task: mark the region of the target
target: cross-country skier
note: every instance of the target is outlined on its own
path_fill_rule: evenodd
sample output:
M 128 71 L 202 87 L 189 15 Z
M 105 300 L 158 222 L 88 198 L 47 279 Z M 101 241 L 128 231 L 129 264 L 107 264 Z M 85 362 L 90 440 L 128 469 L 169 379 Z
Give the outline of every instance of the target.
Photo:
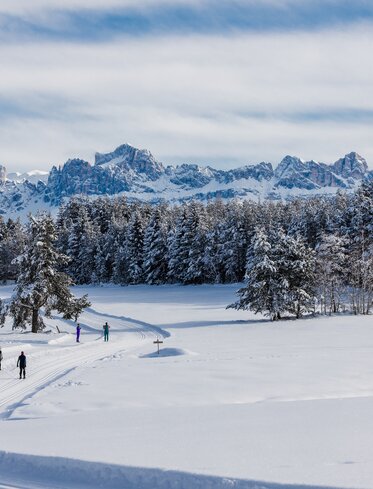
M 18 367 L 19 365 L 20 371 L 20 378 L 21 380 L 23 374 L 23 379 L 25 379 L 26 375 L 26 357 L 23 351 L 22 351 L 20 356 L 18 357 L 17 366 Z
M 3 358 L 3 356 L 2 351 L 0 346 L 0 371 L 1 369 L 1 365 Z
M 80 342 L 80 336 L 81 328 L 79 322 L 76 327 L 76 342 Z
M 104 326 L 103 325 L 104 335 L 104 341 L 109 341 L 109 331 L 110 327 L 107 322 L 106 322 Z

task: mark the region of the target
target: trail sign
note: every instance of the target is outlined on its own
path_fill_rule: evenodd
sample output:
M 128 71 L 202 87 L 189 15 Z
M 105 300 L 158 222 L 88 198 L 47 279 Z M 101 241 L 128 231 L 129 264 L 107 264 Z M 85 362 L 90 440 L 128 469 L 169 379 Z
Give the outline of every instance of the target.
M 158 352 L 158 356 L 160 352 L 159 347 L 160 344 L 163 344 L 163 341 L 162 341 L 157 338 L 157 340 L 152 343 L 157 344 L 158 350 L 157 354 Z

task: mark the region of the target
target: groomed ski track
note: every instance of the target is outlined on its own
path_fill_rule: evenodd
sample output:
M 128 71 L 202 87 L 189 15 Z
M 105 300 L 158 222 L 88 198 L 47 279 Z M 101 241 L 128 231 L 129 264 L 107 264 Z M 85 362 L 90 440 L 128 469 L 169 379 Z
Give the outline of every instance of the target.
M 128 318 L 121 317 L 105 314 L 89 308 L 80 316 L 80 323 L 82 331 L 80 344 L 76 342 L 72 323 L 60 320 L 49 320 L 48 324 L 62 331 L 69 329 L 71 333 L 67 332 L 56 335 L 40 334 L 40 341 L 35 340 L 36 335 L 28 342 L 29 335 L 24 333 L 25 341 L 18 341 L 3 349 L 5 360 L 3 364 L 0 398 L 0 419 L 6 419 L 10 417 L 19 404 L 67 373 L 76 368 L 89 365 L 98 360 L 129 350 L 133 350 L 153 341 L 158 337 L 166 337 L 170 334 L 148 324 Z M 25 380 L 19 378 L 19 372 L 16 367 L 17 358 L 21 351 L 25 351 L 27 358 L 27 376 Z M 108 342 L 103 342 L 102 325 L 107 321 L 110 326 L 110 338 Z

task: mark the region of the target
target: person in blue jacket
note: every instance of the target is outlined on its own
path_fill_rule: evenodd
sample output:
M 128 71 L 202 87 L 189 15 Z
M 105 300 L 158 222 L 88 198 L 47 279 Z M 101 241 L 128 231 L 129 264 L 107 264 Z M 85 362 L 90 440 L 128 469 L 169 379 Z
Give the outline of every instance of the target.
M 109 341 L 109 331 L 110 327 L 107 322 L 106 322 L 103 327 L 104 333 L 104 341 Z
M 21 380 L 23 374 L 23 379 L 25 379 L 26 375 L 26 357 L 23 351 L 22 351 L 20 356 L 18 357 L 17 366 L 18 367 L 20 368 L 20 378 Z

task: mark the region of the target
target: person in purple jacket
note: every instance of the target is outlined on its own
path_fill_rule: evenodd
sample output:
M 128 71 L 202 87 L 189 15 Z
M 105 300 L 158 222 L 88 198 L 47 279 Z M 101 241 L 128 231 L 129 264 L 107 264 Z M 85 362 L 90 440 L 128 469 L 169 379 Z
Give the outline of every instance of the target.
M 81 328 L 79 322 L 76 327 L 76 342 L 80 342 L 80 336 Z

